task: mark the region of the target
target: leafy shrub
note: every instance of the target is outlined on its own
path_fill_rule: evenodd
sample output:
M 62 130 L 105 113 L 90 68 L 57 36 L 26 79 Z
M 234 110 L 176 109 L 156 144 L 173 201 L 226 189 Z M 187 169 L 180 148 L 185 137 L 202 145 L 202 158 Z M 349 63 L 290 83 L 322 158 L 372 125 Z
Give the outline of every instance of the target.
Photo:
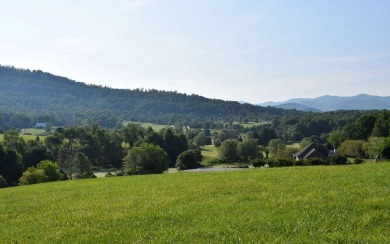
M 37 169 L 41 169 L 44 170 L 45 174 L 47 177 L 46 181 L 48 182 L 55 181 L 63 180 L 64 176 L 61 172 L 59 167 L 57 163 L 49 161 L 50 160 L 45 160 L 38 163 L 37 168 Z
M 197 154 L 195 150 L 189 150 L 180 154 L 178 157 L 175 165 L 178 170 L 193 169 L 200 167 L 200 165 L 197 161 Z M 199 156 L 198 157 L 199 159 Z
M 270 158 L 271 159 L 266 159 L 266 165 L 267 163 L 268 167 L 273 168 L 274 167 L 278 167 L 276 166 L 277 164 L 276 159 Z
M 86 178 L 84 179 L 91 178 L 97 178 L 97 176 L 91 171 L 89 171 L 85 173 L 82 178 Z
M 123 170 L 124 174 L 128 175 L 145 174 L 157 174 L 162 173 L 167 170 L 169 166 L 169 162 L 168 155 L 161 147 L 146 143 L 142 143 L 139 147 L 132 147 L 128 153 L 128 154 L 124 159 L 123 166 Z
M 48 178 L 45 174 L 45 171 L 41 169 L 38 169 L 34 167 L 29 167 L 27 171 L 25 171 L 19 181 L 20 181 L 21 185 L 25 185 L 41 183 L 47 181 L 47 177 Z
M 299 161 L 295 161 L 294 164 L 296 166 L 308 166 L 309 164 L 307 163 L 310 163 L 306 160 L 297 160 Z
M 219 159 L 213 158 L 207 158 L 202 161 L 202 165 L 207 166 L 211 166 L 225 163 L 225 161 Z
M 251 160 L 251 164 L 255 167 L 264 167 L 266 163 L 266 160 L 265 160 L 261 158 L 256 158 Z
M 353 164 L 361 164 L 365 161 L 363 159 L 357 158 L 355 160 L 354 158 Z
M 328 161 L 330 165 L 339 165 L 346 164 L 348 160 L 347 159 L 344 155 L 340 154 L 334 154 L 329 157 Z
M 309 165 L 326 165 L 329 163 L 325 160 L 320 158 L 310 158 L 306 160 L 305 160 L 304 164 L 308 166 Z
M 294 164 L 294 160 L 292 159 L 287 159 L 283 158 L 285 159 L 278 159 L 277 158 L 275 167 L 282 167 L 293 166 Z
M 4 188 L 9 186 L 8 185 L 5 179 L 1 174 L 0 177 L 0 188 Z

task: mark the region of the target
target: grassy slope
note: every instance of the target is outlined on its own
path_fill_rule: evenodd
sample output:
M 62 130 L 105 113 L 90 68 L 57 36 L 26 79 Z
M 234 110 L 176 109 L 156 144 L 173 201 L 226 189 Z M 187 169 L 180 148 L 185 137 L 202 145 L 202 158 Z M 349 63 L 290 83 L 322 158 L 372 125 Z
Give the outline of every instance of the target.
M 201 153 L 202 151 L 202 156 L 206 158 L 217 158 L 218 156 L 218 148 L 217 148 L 213 145 L 207 145 L 203 147 L 202 148 Z
M 269 169 L 252 169 L 243 171 L 204 173 L 183 173 L 158 175 L 108 178 L 51 183 L 29 186 L 0 189 L 0 230 L 1 242 L 81 242 L 124 242 L 128 243 L 161 242 L 210 243 L 243 242 L 247 243 L 270 242 L 314 243 L 333 242 L 349 243 L 353 242 L 390 243 L 390 163 L 371 164 L 344 166 L 279 168 Z

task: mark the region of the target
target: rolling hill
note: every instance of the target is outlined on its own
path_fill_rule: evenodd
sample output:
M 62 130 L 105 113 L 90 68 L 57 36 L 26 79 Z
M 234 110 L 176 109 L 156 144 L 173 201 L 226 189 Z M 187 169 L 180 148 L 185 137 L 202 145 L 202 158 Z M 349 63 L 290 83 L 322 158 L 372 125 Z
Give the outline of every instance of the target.
M 286 113 L 292 113 L 282 109 L 267 107 L 262 107 L 249 104 L 241 104 L 237 102 L 206 98 L 198 95 L 189 95 L 176 92 L 166 91 L 136 89 L 132 90 L 124 89 L 115 89 L 82 83 L 41 71 L 21 69 L 8 66 L 0 66 L 0 112 L 15 113 L 26 115 L 46 117 L 58 124 L 87 123 L 94 120 L 105 126 L 112 127 L 120 121 L 125 120 L 160 123 L 161 124 L 174 124 L 180 122 L 187 124 L 191 121 L 211 121 L 215 122 L 268 120 Z

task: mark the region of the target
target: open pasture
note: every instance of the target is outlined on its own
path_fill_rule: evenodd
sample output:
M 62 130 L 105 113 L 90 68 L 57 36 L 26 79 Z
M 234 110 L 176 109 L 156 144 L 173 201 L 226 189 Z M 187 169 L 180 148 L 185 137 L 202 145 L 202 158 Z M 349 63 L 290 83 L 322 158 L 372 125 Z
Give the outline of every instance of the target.
M 0 229 L 1 243 L 54 243 L 58 242 L 77 243 L 143 243 L 147 242 L 180 243 L 358 243 L 390 243 L 390 163 L 369 163 L 361 165 L 276 168 L 223 172 L 195 173 L 183 172 L 172 174 L 119 177 L 68 181 L 0 189 Z
M 146 128 L 150 127 L 155 131 L 160 131 L 162 129 L 171 127 L 168 125 L 158 124 L 152 123 L 142 122 L 126 121 L 122 123 L 124 124 L 122 125 L 125 125 L 129 123 L 139 124 L 140 125 L 144 128 Z

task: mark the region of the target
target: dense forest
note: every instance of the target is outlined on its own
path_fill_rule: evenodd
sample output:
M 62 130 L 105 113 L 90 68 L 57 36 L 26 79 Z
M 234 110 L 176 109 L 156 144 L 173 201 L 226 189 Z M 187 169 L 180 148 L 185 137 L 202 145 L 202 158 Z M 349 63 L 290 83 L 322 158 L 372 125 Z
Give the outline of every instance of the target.
M 214 122 L 271 120 L 276 117 L 288 114 L 300 114 L 300 112 L 268 107 L 263 107 L 247 104 L 241 104 L 237 102 L 210 99 L 197 95 L 188 95 L 170 91 L 147 90 L 141 89 L 115 89 L 77 82 L 41 71 L 18 69 L 6 66 L 0 66 L 0 111 L 4 113 L 21 114 L 25 116 L 13 119 L 18 123 L 12 123 L 15 128 L 21 123 L 24 125 L 19 127 L 27 127 L 26 122 L 31 126 L 34 122 L 43 121 L 62 126 L 66 125 L 87 124 L 99 123 L 99 125 L 109 128 L 117 127 L 124 120 L 176 125 L 188 125 L 210 121 Z M 10 125 L 2 124 L 6 129 Z M 27 121 L 27 116 L 31 121 Z

